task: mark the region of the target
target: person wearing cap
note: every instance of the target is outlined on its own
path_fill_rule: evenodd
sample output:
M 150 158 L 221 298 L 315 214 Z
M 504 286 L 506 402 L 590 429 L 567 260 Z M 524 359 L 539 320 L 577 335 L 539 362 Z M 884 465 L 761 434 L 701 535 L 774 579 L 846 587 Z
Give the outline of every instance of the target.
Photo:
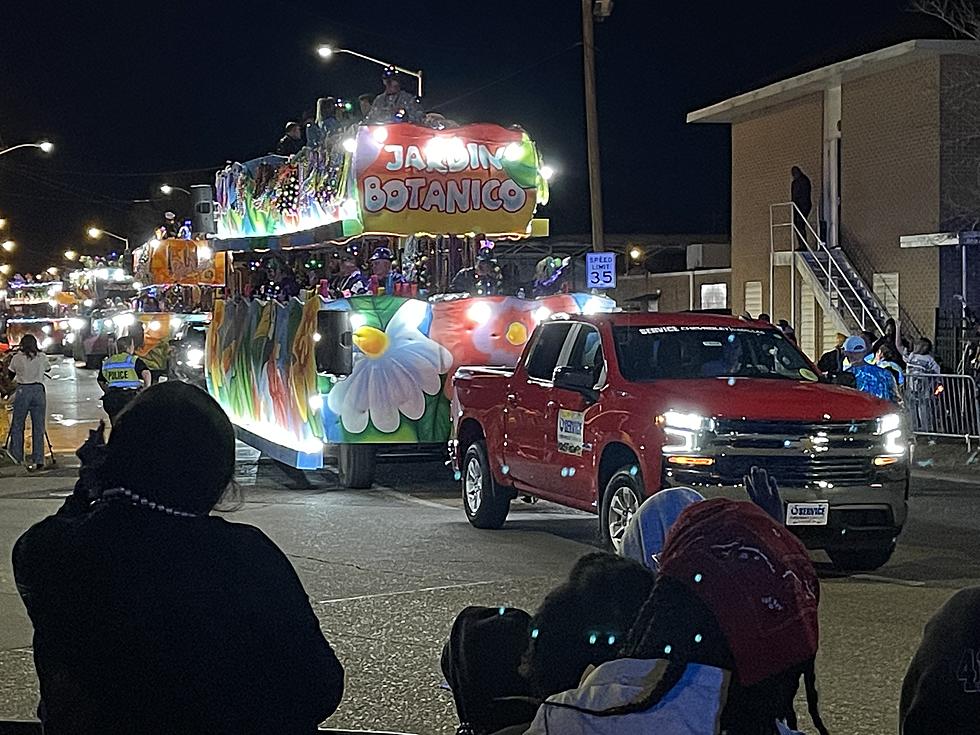
M 338 280 L 337 297 L 342 298 L 368 294 L 370 290 L 370 281 L 362 272 L 356 256 L 353 252 L 347 251 L 341 256 L 340 273 Z
M 460 269 L 450 283 L 449 291 L 456 293 L 467 293 L 473 296 L 496 295 L 500 292 L 499 276 L 492 248 L 482 246 L 478 252 L 474 266 Z
M 291 121 L 286 124 L 284 134 L 278 141 L 275 153 L 281 156 L 290 156 L 299 152 L 303 147 L 303 133 L 301 125 L 297 122 Z
M 900 399 L 897 385 L 894 377 L 890 371 L 877 365 L 868 363 L 865 359 L 869 353 L 869 348 L 863 336 L 853 335 L 845 340 L 843 347 L 844 354 L 847 366 L 845 372 L 854 376 L 857 389 L 882 399 L 897 403 Z
M 423 111 L 416 97 L 402 89 L 397 70 L 392 67 L 386 67 L 382 75 L 382 82 L 385 90 L 375 97 L 365 121 L 369 123 L 420 122 L 423 116 Z
M 765 511 L 753 503 L 718 498 L 694 503 L 685 509 L 672 527 L 660 558 L 658 581 L 634 623 L 619 659 L 603 663 L 587 674 L 578 687 L 550 697 L 540 706 L 527 735 L 625 735 L 653 733 L 793 733 L 798 724 L 793 702 L 802 676 L 808 709 L 817 733 L 828 734 L 818 709 L 814 664 L 819 642 L 819 581 L 803 544 Z
M 382 246 L 376 249 L 370 258 L 372 273 L 370 280 L 370 287 L 371 293 L 376 294 L 382 293 L 391 295 L 395 293 L 396 286 L 407 282 L 403 275 L 392 268 L 393 255 L 390 249 Z

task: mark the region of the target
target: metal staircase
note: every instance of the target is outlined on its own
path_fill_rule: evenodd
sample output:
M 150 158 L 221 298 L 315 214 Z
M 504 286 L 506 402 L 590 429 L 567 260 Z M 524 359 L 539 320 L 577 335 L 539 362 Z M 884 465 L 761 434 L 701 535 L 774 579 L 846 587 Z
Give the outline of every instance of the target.
M 776 263 L 778 253 L 785 253 L 784 257 L 790 258 L 795 269 L 810 287 L 824 312 L 832 316 L 839 331 L 847 334 L 866 329 L 880 335 L 884 332 L 885 322 L 891 317 L 899 317 L 889 313 L 841 248 L 827 246 L 793 203 L 770 204 L 771 265 Z

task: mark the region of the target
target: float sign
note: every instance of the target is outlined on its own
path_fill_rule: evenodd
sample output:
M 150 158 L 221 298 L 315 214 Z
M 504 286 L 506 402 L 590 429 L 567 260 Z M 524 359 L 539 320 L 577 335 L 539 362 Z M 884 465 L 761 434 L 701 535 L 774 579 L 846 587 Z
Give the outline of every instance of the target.
M 615 253 L 609 252 L 592 252 L 586 254 L 586 283 L 589 288 L 600 289 L 610 289 L 616 287 L 616 274 Z
M 403 122 L 399 124 L 361 126 L 358 131 L 353 168 L 361 217 L 365 232 L 408 234 L 483 233 L 490 235 L 525 235 L 538 201 L 540 179 L 537 153 L 533 143 L 522 130 L 479 123 L 441 131 Z

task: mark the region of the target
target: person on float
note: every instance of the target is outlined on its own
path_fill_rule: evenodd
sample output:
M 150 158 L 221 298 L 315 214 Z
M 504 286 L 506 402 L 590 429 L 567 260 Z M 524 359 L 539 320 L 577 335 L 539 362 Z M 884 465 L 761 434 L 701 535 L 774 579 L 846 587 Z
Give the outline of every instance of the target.
M 339 298 L 368 294 L 370 290 L 370 280 L 362 272 L 356 255 L 352 251 L 347 251 L 341 256 L 339 284 L 337 290 Z
M 370 258 L 372 272 L 371 281 L 371 293 L 376 294 L 394 294 L 398 286 L 407 282 L 404 276 L 392 267 L 393 253 L 389 248 L 383 246 L 376 249 Z
M 500 283 L 499 270 L 491 247 L 484 246 L 479 249 L 474 266 L 461 269 L 452 280 L 449 291 L 457 293 L 467 293 L 474 296 L 496 295 L 500 293 Z

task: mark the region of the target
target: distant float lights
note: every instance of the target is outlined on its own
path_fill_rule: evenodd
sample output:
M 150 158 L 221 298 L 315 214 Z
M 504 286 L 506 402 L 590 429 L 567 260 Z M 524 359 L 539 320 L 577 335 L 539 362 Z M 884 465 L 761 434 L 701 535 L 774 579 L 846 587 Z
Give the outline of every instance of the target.
M 546 181 L 548 181 L 552 179 L 555 173 L 555 169 L 551 166 L 546 164 L 541 166 L 539 172 L 542 178 Z

